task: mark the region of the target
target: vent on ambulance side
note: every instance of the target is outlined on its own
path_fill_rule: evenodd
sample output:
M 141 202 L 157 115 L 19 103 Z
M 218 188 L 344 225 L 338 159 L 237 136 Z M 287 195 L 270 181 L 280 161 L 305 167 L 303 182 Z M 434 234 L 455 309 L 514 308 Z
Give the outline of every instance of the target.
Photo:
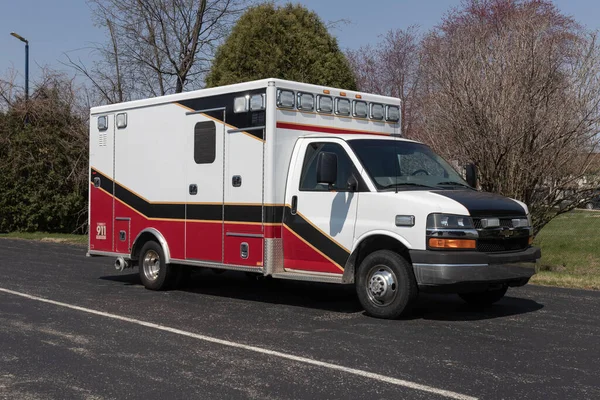
M 100 133 L 99 136 L 99 145 L 100 147 L 104 147 L 107 146 L 107 133 Z

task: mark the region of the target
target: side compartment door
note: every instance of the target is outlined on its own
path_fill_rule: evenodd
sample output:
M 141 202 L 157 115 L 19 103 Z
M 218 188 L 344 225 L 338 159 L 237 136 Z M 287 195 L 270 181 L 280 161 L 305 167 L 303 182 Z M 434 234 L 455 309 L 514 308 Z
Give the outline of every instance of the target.
M 114 251 L 115 247 L 113 232 L 113 220 L 114 200 L 113 193 L 114 165 L 113 161 L 114 147 L 114 115 L 102 115 L 90 117 L 90 168 L 89 221 L 89 242 L 90 250 L 110 252 Z
M 200 260 L 221 263 L 223 254 L 223 201 L 224 135 L 225 127 L 223 123 L 218 123 L 202 115 L 188 116 L 190 123 L 186 124 L 187 148 L 182 153 L 189 160 L 185 162 L 186 170 L 187 187 L 182 189 L 187 190 L 186 215 L 185 250 L 185 258 L 189 260 Z
M 359 192 L 349 189 L 348 184 L 352 176 L 357 182 L 357 189 L 364 186 L 356 167 L 344 147 L 343 141 L 329 140 L 307 141 L 301 144 L 300 152 L 287 186 L 283 241 L 284 245 L 284 264 L 286 271 L 304 271 L 339 274 L 343 273 L 343 268 L 350 254 L 353 242 Z M 337 180 L 331 187 L 317 182 L 317 161 L 321 152 L 334 153 L 337 157 Z
M 224 185 L 225 201 L 225 208 L 224 241 L 225 245 L 224 258 L 224 263 L 251 267 L 262 268 L 264 247 L 263 202 L 264 182 L 263 169 L 264 147 L 264 129 L 260 128 L 249 132 L 232 129 L 226 134 L 225 179 Z

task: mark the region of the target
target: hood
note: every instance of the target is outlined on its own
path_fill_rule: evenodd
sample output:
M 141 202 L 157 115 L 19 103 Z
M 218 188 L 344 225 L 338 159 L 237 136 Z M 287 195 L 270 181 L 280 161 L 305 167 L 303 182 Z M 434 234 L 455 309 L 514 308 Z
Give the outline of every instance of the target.
M 407 213 L 414 214 L 425 213 L 421 216 L 426 218 L 429 213 L 444 213 L 460 215 L 469 215 L 468 211 L 462 204 L 447 197 L 439 195 L 429 190 L 408 190 L 404 191 L 400 191 L 396 193 L 392 191 L 386 192 L 371 192 L 367 195 L 367 193 L 361 193 L 361 195 L 373 198 L 370 202 L 382 210 L 391 210 L 395 214 L 402 213 L 404 209 Z
M 498 216 L 527 216 L 527 208 L 517 201 L 497 194 L 485 192 L 480 192 L 472 190 L 441 190 L 439 191 L 432 191 L 432 193 L 451 199 L 459 203 L 466 208 L 471 216 L 475 217 Z

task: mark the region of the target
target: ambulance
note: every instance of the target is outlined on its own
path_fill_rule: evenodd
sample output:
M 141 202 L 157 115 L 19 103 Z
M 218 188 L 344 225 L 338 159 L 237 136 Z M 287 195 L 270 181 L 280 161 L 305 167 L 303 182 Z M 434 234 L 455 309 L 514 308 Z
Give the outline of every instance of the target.
M 407 314 L 421 291 L 457 292 L 468 303 L 488 305 L 502 299 L 508 288 L 525 285 L 536 270 L 541 250 L 531 246 L 533 230 L 527 206 L 519 201 L 475 190 L 475 169 L 470 165 L 466 179 L 427 145 L 402 138 L 400 128 L 401 102 L 395 98 L 277 79 L 268 79 L 92 108 L 90 114 L 89 256 L 113 256 L 117 270 L 137 267 L 143 286 L 156 291 L 175 287 L 193 267 L 240 271 L 271 278 L 355 285 L 359 301 L 370 316 L 392 319 Z

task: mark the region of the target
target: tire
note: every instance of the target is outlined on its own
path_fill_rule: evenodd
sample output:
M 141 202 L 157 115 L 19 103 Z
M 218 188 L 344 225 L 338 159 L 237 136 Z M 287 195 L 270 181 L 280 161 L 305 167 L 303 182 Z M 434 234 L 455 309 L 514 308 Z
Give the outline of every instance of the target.
M 489 290 L 482 292 L 460 293 L 459 296 L 466 302 L 472 305 L 487 306 L 491 305 L 497 302 L 503 298 L 509 288 L 506 285 L 504 288 L 498 289 Z
M 412 267 L 403 257 L 393 251 L 385 250 L 379 250 L 368 255 L 362 262 L 357 270 L 356 283 L 356 289 L 359 300 L 368 315 L 376 318 L 395 319 L 408 314 L 418 295 L 418 288 Z
M 146 289 L 155 290 L 166 290 L 171 288 L 175 282 L 178 270 L 175 266 L 165 264 L 165 257 L 161 246 L 157 243 L 153 241 L 149 241 L 145 243 L 140 252 L 139 265 L 139 275 L 143 285 Z

